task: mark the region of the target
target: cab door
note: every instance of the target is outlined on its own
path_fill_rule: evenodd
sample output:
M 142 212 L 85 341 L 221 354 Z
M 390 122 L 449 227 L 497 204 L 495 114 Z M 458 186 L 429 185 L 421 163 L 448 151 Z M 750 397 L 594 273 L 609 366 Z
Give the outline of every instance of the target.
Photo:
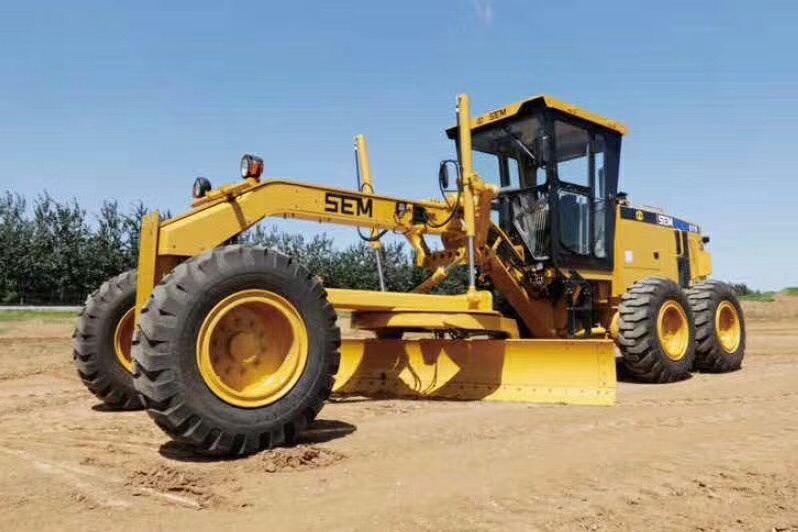
M 610 156 L 611 146 L 606 132 L 564 117 L 556 117 L 551 124 L 553 143 L 548 169 L 553 190 L 552 205 L 553 217 L 552 221 L 554 258 L 555 265 L 565 269 L 585 269 L 609 271 L 613 269 L 614 226 L 614 205 L 617 186 L 617 165 L 612 169 L 611 164 L 618 156 Z M 617 135 L 613 142 L 619 146 L 620 139 Z

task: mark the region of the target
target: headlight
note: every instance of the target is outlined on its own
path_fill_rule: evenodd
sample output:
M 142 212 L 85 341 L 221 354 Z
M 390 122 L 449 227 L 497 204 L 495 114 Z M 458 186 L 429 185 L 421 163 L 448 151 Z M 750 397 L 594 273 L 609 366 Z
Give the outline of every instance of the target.
M 193 185 L 192 190 L 192 196 L 196 199 L 202 198 L 212 189 L 212 185 L 208 179 L 204 177 L 197 177 Z
M 249 154 L 245 154 L 241 160 L 241 175 L 243 179 L 251 178 L 259 180 L 263 172 L 264 166 L 263 160 L 259 157 Z

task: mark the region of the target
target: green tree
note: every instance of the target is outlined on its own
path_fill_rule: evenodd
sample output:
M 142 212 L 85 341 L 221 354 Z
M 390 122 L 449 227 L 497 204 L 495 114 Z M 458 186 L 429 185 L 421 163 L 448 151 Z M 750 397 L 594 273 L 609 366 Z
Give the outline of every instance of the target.
M 136 203 L 125 213 L 114 200 L 105 201 L 96 216 L 88 216 L 75 200 L 58 201 L 45 192 L 29 204 L 21 195 L 5 192 L 0 198 L 0 302 L 8 304 L 78 304 L 105 280 L 123 271 L 136 267 L 142 218 L 150 211 L 140 202 Z M 379 286 L 375 252 L 369 244 L 361 242 L 342 248 L 336 247 L 332 239 L 325 234 L 308 237 L 259 225 L 241 236 L 240 241 L 275 248 L 289 255 L 323 279 L 327 287 L 377 290 Z M 403 292 L 410 291 L 430 274 L 415 266 L 414 258 L 405 243 L 389 241 L 380 251 L 387 290 Z M 434 291 L 438 293 L 462 293 L 466 286 L 465 269 L 458 269 Z M 163 219 L 171 217 L 167 210 Z
M 25 217 L 27 203 L 24 198 L 17 194 L 6 192 L 0 199 L 0 302 L 7 304 L 19 303 L 27 288 L 26 284 L 32 264 L 30 253 L 33 237 L 32 223 Z

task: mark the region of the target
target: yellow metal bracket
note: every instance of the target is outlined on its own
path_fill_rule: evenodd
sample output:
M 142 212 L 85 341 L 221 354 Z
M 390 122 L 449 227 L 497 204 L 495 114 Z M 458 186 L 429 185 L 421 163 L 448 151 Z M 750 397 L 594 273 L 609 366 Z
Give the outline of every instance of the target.
M 137 278 L 137 286 L 135 312 L 135 324 L 138 325 L 142 308 L 147 302 L 157 282 L 158 240 L 160 221 L 160 214 L 156 211 L 143 217 L 140 233 Z
M 367 194 L 374 194 L 375 191 L 373 183 L 373 179 L 368 151 L 367 141 L 364 135 L 358 135 L 355 139 L 356 151 L 358 167 L 358 172 L 362 181 L 360 192 Z M 382 244 L 380 240 L 375 238 L 378 233 L 378 228 L 371 228 L 371 238 L 374 239 L 370 244 L 373 249 L 378 250 L 382 248 Z
M 327 289 L 328 300 L 338 310 L 402 311 L 417 312 L 474 312 L 493 313 L 493 307 L 492 293 L 486 291 L 477 291 L 475 300 L 470 299 L 467 295 L 434 295 L 426 294 L 344 289 Z

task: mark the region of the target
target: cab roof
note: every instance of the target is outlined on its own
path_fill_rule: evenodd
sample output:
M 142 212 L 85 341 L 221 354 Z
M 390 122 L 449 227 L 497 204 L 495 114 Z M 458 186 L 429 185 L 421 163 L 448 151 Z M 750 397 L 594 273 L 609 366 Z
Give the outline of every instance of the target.
M 473 119 L 472 129 L 474 129 L 518 115 L 524 114 L 540 108 L 551 108 L 580 119 L 624 135 L 628 132 L 626 126 L 619 122 L 599 115 L 571 104 L 547 95 L 539 95 L 489 112 Z M 446 130 L 448 137 L 454 139 L 457 134 L 457 125 Z

